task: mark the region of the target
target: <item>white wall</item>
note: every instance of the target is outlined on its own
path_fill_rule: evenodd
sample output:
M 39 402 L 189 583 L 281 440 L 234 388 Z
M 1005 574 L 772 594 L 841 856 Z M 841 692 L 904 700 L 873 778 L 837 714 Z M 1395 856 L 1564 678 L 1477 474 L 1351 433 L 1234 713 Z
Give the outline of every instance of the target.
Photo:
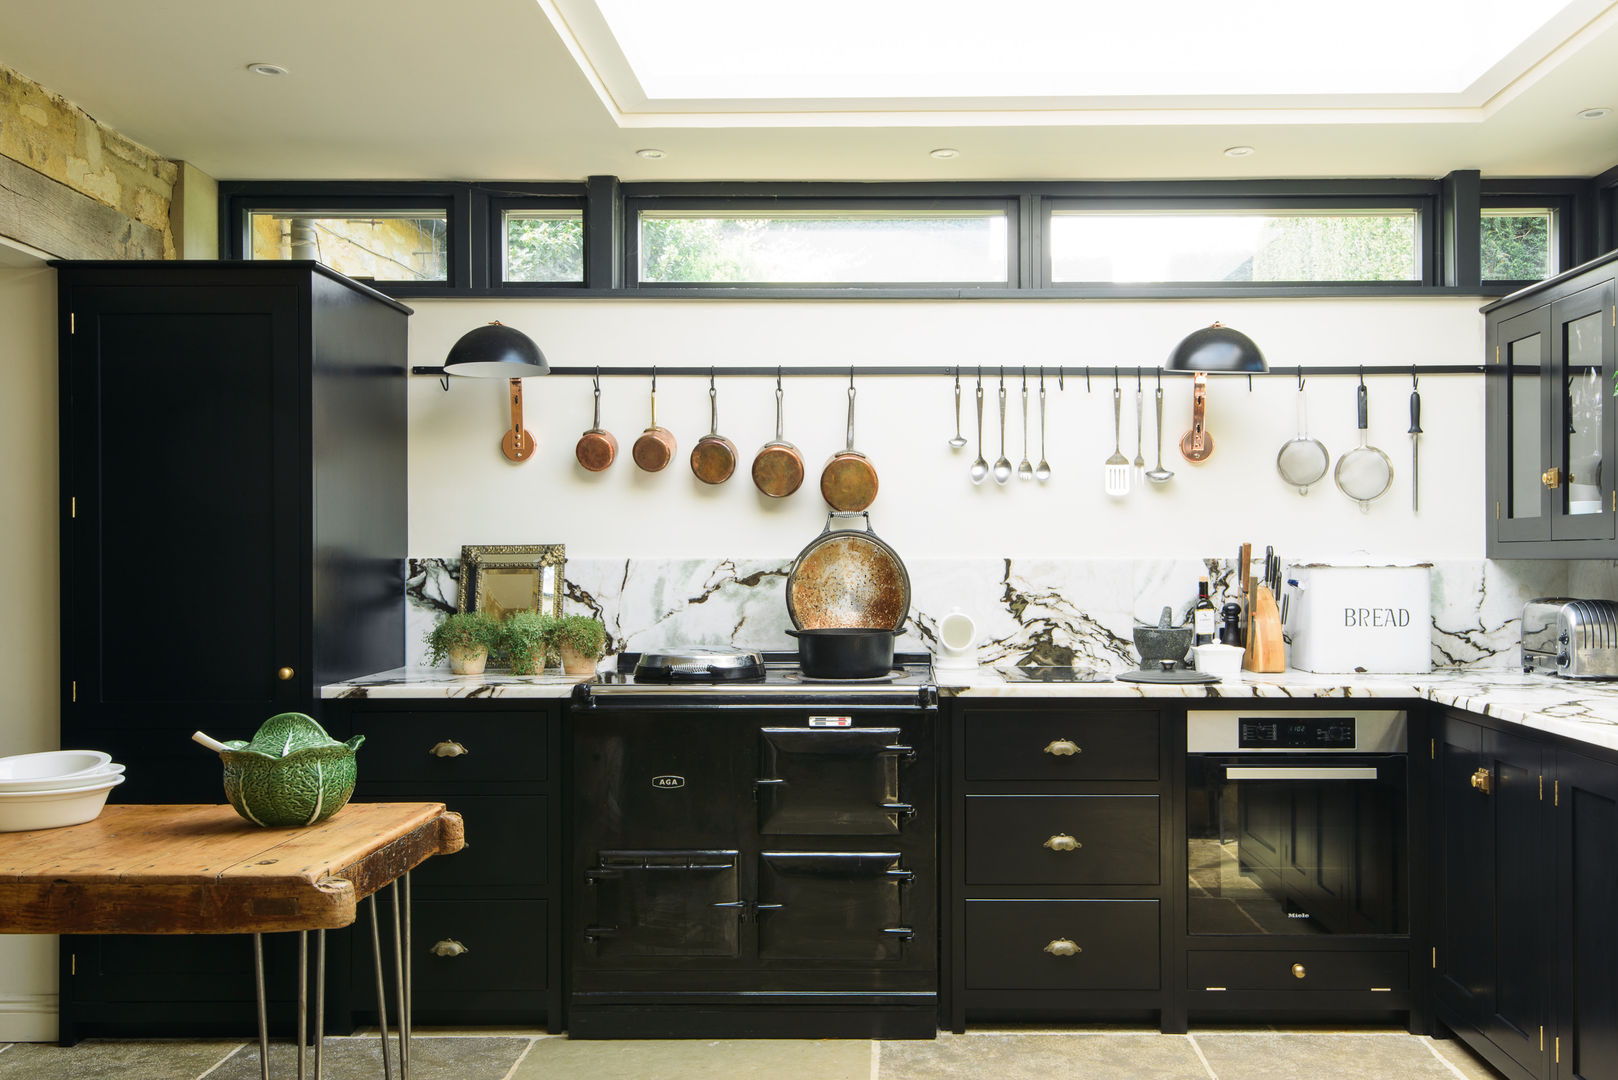
M 1481 362 L 1484 325 L 1474 298 L 1148 301 L 419 301 L 410 326 L 411 364 L 438 365 L 461 333 L 496 318 L 531 335 L 554 365 L 730 365 L 959 364 L 968 370 L 962 427 L 974 437 L 970 372 L 978 364 L 1020 380 L 1020 365 L 1094 365 L 1093 393 L 1071 377 L 1062 393 L 1048 377 L 1050 482 L 974 487 L 966 476 L 977 446 L 954 452 L 952 384 L 944 377 L 859 380 L 857 447 L 872 456 L 883 486 L 872 511 L 874 527 L 905 556 L 1232 556 L 1244 538 L 1300 557 L 1479 558 L 1484 554 L 1482 376 L 1423 377 L 1422 501 L 1419 515 L 1409 509 L 1408 376 L 1370 379 L 1371 443 L 1387 450 L 1395 469 L 1395 488 L 1364 514 L 1327 481 L 1302 498 L 1275 475 L 1276 452 L 1294 433 L 1295 381 L 1279 378 L 1213 377 L 1208 425 L 1217 449 L 1204 465 L 1188 465 L 1174 445 L 1190 423 L 1190 379 L 1165 379 L 1165 464 L 1178 474 L 1171 483 L 1114 500 L 1103 493 L 1103 463 L 1114 447 L 1110 365 L 1159 365 L 1184 335 L 1217 319 L 1252 336 L 1273 366 Z M 445 393 L 432 378 L 416 377 L 410 387 L 411 554 L 456 556 L 462 543 L 564 542 L 576 556 L 792 556 L 820 530 L 826 513 L 816 483 L 821 466 L 844 439 L 846 379 L 797 377 L 786 382 L 786 437 L 802 449 L 810 477 L 796 496 L 774 503 L 755 492 L 746 470 L 752 455 L 773 433 L 773 384 L 762 378 L 720 380 L 720 430 L 737 445 L 743 463 L 729 483 L 710 489 L 691 477 L 687 453 L 708 426 L 706 379 L 659 380 L 659 420 L 679 438 L 677 461 L 661 474 L 642 474 L 629 459 L 629 446 L 648 422 L 648 379 L 603 378 L 603 424 L 620 439 L 620 461 L 604 474 L 587 474 L 573 461 L 573 442 L 590 423 L 590 380 L 571 376 L 525 382 L 526 425 L 540 443 L 534 459 L 513 465 L 497 449 L 508 411 L 504 382 L 461 378 Z M 1355 444 L 1354 378 L 1322 377 L 1308 382 L 1312 430 L 1336 457 Z M 1007 454 L 1015 464 L 1021 454 L 1020 382 L 1012 384 Z M 990 461 L 999 453 L 994 385 L 989 386 L 985 425 Z M 1124 454 L 1134 456 L 1133 380 L 1124 393 Z M 1151 382 L 1146 393 L 1147 466 L 1154 460 Z M 1037 396 L 1031 454 L 1037 462 Z
M 59 660 L 57 488 L 58 406 L 56 351 L 56 273 L 41 266 L 27 269 L 0 269 L 0 370 L 6 371 L 6 389 L 0 396 L 0 461 L 5 461 L 5 514 L 0 517 L 0 565 L 9 568 L 7 604 L 0 608 L 0 651 L 9 658 L 9 672 L 0 689 L 0 756 L 51 749 L 59 745 L 58 667 Z M 0 935 L 0 1042 L 55 1040 L 57 1032 L 57 978 L 55 937 Z

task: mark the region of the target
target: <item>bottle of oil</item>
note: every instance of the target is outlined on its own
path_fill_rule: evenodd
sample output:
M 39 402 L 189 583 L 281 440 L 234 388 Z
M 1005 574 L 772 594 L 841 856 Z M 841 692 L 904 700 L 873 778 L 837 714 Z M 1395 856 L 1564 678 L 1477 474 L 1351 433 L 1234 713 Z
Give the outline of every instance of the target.
M 1194 643 L 1198 645 L 1212 644 L 1215 640 L 1216 610 L 1210 598 L 1210 583 L 1207 575 L 1202 575 L 1199 580 L 1198 598 L 1193 609 Z

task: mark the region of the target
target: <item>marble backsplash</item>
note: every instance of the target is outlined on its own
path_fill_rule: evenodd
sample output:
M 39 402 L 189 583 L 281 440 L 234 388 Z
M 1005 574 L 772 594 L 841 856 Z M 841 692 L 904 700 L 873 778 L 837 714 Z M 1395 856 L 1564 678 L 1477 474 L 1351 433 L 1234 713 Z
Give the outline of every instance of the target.
M 978 627 L 979 662 L 1068 664 L 1116 670 L 1137 666 L 1130 629 L 1135 621 L 1155 623 L 1162 608 L 1170 605 L 1179 621 L 1194 601 L 1198 576 L 1209 572 L 1216 606 L 1236 587 L 1235 560 L 1006 559 L 920 559 L 906 564 L 912 583 L 912 610 L 898 649 L 917 652 L 932 647 L 938 618 L 957 608 L 971 616 Z M 795 650 L 783 595 L 792 559 L 600 559 L 569 557 L 566 564 L 564 610 L 597 616 L 607 627 L 609 653 L 684 646 Z M 1520 615 L 1524 603 L 1535 596 L 1572 595 L 1618 599 L 1618 562 L 1445 561 L 1432 564 L 1432 663 L 1435 668 L 1511 668 L 1517 666 Z M 423 635 L 442 614 L 457 609 L 458 558 L 410 559 L 407 584 L 406 663 L 424 664 Z

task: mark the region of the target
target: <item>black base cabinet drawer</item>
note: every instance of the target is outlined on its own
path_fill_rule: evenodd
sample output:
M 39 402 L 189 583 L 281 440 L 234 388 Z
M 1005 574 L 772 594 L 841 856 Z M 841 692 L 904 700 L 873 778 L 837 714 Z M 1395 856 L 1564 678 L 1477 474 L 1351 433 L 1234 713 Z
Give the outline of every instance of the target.
M 966 881 L 971 884 L 1104 884 L 1153 885 L 1159 882 L 1160 799 L 1156 796 L 985 796 L 966 797 Z
M 547 883 L 548 798 L 544 796 L 518 796 L 389 794 L 382 785 L 361 789 L 357 801 L 409 801 L 431 799 L 444 802 L 448 810 L 462 815 L 465 833 L 465 848 L 452 854 L 430 858 L 411 873 L 412 887 L 422 899 L 439 899 L 446 890 L 474 891 L 484 898 L 495 899 L 529 895 Z
M 416 1024 L 477 1024 L 535 1022 L 544 1016 L 548 965 L 547 940 L 547 906 L 545 901 L 414 901 L 412 908 L 413 1019 Z M 360 926 L 353 958 L 354 998 L 363 1019 L 374 1017 L 376 994 L 368 925 Z M 385 989 L 390 1016 L 394 1009 L 392 905 L 384 899 L 377 907 L 382 918 Z M 367 925 L 369 916 L 363 912 L 358 923 Z
M 1090 900 L 1028 901 L 966 900 L 965 905 L 965 986 L 970 989 L 1151 990 L 1159 988 L 1159 903 L 1154 900 Z
M 1159 714 L 1152 709 L 1086 708 L 1082 714 L 1062 709 L 995 709 L 991 712 L 968 709 L 964 714 L 965 774 L 967 780 L 1156 780 L 1159 775 Z
M 1360 991 L 1378 990 L 1401 991 L 1408 989 L 1410 960 L 1406 951 L 1242 951 L 1238 950 L 1192 951 L 1187 956 L 1188 988 L 1193 990 Z
M 380 711 L 356 713 L 352 716 L 353 733 L 367 736 L 359 755 L 361 780 L 378 778 L 424 790 L 441 790 L 460 784 L 544 783 L 548 774 L 547 752 L 548 726 L 539 717 L 504 711 L 480 714 L 464 710 Z

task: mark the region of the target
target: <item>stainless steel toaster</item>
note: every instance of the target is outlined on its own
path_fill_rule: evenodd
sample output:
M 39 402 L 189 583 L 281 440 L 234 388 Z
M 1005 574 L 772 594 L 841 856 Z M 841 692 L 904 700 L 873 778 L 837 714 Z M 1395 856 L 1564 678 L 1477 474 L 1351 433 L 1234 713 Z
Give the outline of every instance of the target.
M 1524 608 L 1522 620 L 1522 665 L 1525 673 L 1551 673 L 1572 678 L 1618 678 L 1618 601 L 1560 598 L 1540 598 L 1529 601 Z

